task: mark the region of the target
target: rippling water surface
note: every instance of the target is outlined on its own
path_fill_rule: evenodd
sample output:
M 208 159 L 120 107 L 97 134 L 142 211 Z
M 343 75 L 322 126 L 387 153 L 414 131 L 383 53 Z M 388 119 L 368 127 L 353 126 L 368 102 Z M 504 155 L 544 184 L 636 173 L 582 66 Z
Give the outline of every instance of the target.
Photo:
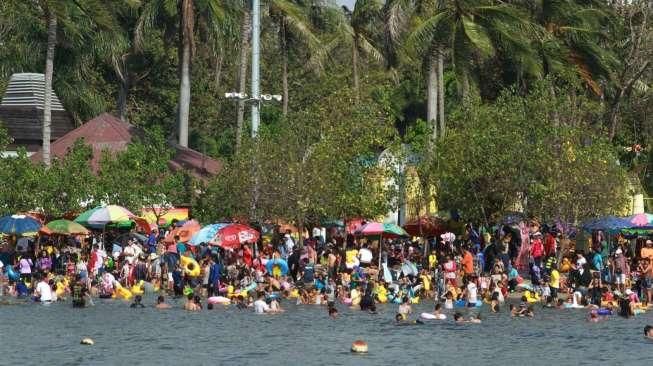
M 381 306 L 378 314 L 372 315 L 340 306 L 340 318 L 331 321 L 324 307 L 282 303 L 287 312 L 274 315 L 258 315 L 231 307 L 217 307 L 211 311 L 189 314 L 180 308 L 181 302 L 173 304 L 178 308 L 161 311 L 152 308 L 132 309 L 124 302 L 117 300 L 95 300 L 95 306 L 83 309 L 73 309 L 68 302 L 46 306 L 30 303 L 14 305 L 0 305 L 0 365 L 152 365 L 489 365 L 499 364 L 522 365 L 650 365 L 653 360 L 653 342 L 643 339 L 644 324 L 653 324 L 653 310 L 630 320 L 614 317 L 600 323 L 585 322 L 586 310 L 536 309 L 535 319 L 517 318 L 512 320 L 507 313 L 490 314 L 485 307 L 481 310 L 483 324 L 454 325 L 451 320 L 415 326 L 396 327 L 393 323 L 394 305 Z M 356 355 L 349 352 L 350 344 L 357 339 L 367 340 L 370 354 Z M 432 309 L 432 302 L 413 306 L 416 313 Z M 83 346 L 78 343 L 85 336 L 95 340 L 95 346 Z M 155 298 L 148 297 L 142 301 L 150 306 Z

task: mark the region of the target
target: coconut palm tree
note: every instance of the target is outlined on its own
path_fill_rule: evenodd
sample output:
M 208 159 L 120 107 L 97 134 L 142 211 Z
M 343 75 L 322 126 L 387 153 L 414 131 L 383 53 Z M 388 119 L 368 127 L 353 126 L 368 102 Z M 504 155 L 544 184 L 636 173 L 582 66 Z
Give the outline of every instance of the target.
M 251 14 L 247 5 L 244 5 L 242 13 L 240 41 L 239 70 L 239 87 L 238 89 L 240 93 L 246 93 L 247 76 L 248 52 L 250 44 L 251 32 Z M 243 130 L 245 106 L 245 100 L 239 100 L 237 106 L 237 117 L 236 140 L 236 152 L 240 151 Z
M 427 117 L 433 125 L 433 129 L 437 128 L 435 117 L 438 111 L 438 100 L 443 100 L 443 96 L 438 96 L 438 90 L 444 89 L 435 85 L 438 81 L 438 70 L 443 68 L 441 58 L 446 49 L 451 56 L 452 65 L 464 100 L 468 97 L 474 80 L 472 70 L 478 59 L 493 57 L 498 53 L 518 61 L 522 72 L 529 75 L 540 75 L 541 67 L 536 54 L 530 45 L 530 37 L 535 29 L 526 16 L 514 7 L 503 3 L 495 4 L 488 1 L 466 0 L 443 1 L 435 11 L 424 14 L 416 20 L 416 24 L 406 42 L 409 48 L 415 50 L 425 61 L 428 69 L 427 88 L 428 92 Z M 444 122 L 443 118 L 439 129 L 444 130 Z
M 552 0 L 540 0 L 520 3 L 522 7 L 531 13 L 532 18 L 540 25 L 543 31 L 536 44 L 543 61 L 544 70 L 545 74 L 562 74 L 570 69 L 575 70 L 593 92 L 597 95 L 602 94 L 598 78 L 609 78 L 617 63 L 616 59 L 602 44 L 604 33 L 607 29 L 605 24 L 608 20 L 608 10 L 591 1 L 584 1 L 570 0 L 566 1 Z
M 309 54 L 313 54 L 324 53 L 321 42 L 311 29 L 311 24 L 308 18 L 306 11 L 301 4 L 288 0 L 271 0 L 269 3 L 269 14 L 273 21 L 277 24 L 279 33 L 279 47 L 281 51 L 282 63 L 282 90 L 283 94 L 282 107 L 282 113 L 285 117 L 288 112 L 289 91 L 288 80 L 288 54 L 293 40 L 298 41 L 301 45 L 305 46 Z M 315 61 L 321 58 L 316 56 Z
M 191 67 L 193 55 L 195 51 L 195 43 L 196 21 L 204 21 L 207 31 L 219 33 L 220 25 L 224 17 L 224 9 L 221 2 L 217 0 L 151 0 L 143 5 L 143 11 L 137 26 L 137 35 L 142 38 L 144 33 L 152 29 L 157 22 L 161 22 L 165 26 L 169 26 L 169 20 L 176 20 L 178 36 L 179 72 L 180 83 L 178 109 L 178 130 L 179 144 L 184 147 L 188 146 L 190 104 L 191 98 L 190 92 L 191 82 Z
M 375 34 L 381 19 L 383 3 L 378 0 L 359 0 L 355 2 L 353 11 L 350 11 L 347 7 L 343 6 L 343 12 L 338 12 L 336 34 L 336 39 L 338 43 L 342 43 L 351 48 L 352 70 L 353 86 L 357 98 L 360 98 L 359 63 L 361 53 L 376 62 L 381 63 L 385 61 L 382 50 L 377 47 L 374 40 Z
M 58 42 L 59 22 L 67 30 L 66 34 L 84 34 L 80 29 L 80 24 L 74 20 L 76 16 L 83 15 L 86 21 L 90 20 L 93 24 L 95 29 L 85 29 L 86 32 L 106 31 L 115 28 L 113 19 L 104 2 L 97 0 L 89 0 L 82 3 L 63 0 L 40 0 L 37 4 L 39 10 L 46 21 L 47 37 L 45 67 L 44 75 L 45 79 L 44 92 L 42 148 L 43 161 L 46 166 L 50 166 L 51 114 L 51 101 L 55 51 Z

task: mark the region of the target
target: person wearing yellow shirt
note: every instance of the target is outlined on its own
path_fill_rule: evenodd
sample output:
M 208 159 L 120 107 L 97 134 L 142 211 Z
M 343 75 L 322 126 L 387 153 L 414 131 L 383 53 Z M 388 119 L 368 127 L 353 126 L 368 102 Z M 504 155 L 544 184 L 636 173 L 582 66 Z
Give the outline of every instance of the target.
M 432 250 L 430 255 L 428 257 L 428 265 L 430 270 L 434 270 L 437 265 L 438 261 L 437 260 L 436 251 L 434 250 Z
M 560 274 L 559 272 L 556 268 L 552 268 L 550 275 L 550 281 L 549 285 L 551 293 L 551 298 L 555 300 L 557 297 L 558 292 L 560 285 Z

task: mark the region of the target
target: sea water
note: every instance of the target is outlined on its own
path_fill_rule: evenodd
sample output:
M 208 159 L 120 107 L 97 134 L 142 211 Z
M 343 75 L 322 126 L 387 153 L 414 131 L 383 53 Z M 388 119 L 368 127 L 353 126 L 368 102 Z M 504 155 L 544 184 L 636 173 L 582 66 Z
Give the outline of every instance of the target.
M 182 300 L 170 301 L 176 308 L 165 310 L 153 309 L 154 297 L 148 296 L 143 301 L 147 308 L 130 308 L 129 303 L 119 300 L 94 300 L 95 305 L 84 309 L 73 309 L 69 303 L 57 303 L 47 306 L 26 302 L 10 305 L 0 305 L 0 365 L 340 365 L 553 365 L 650 365 L 653 360 L 653 342 L 643 338 L 643 326 L 653 323 L 653 310 L 628 320 L 613 315 L 601 323 L 588 323 L 586 310 L 558 310 L 535 307 L 535 318 L 510 318 L 505 306 L 499 314 L 488 313 L 487 305 L 480 309 L 482 324 L 455 325 L 449 312 L 447 320 L 412 326 L 397 327 L 393 323 L 396 305 L 380 305 L 377 314 L 366 313 L 339 305 L 339 317 L 335 320 L 328 317 L 325 306 L 297 305 L 282 301 L 285 313 L 270 315 L 258 315 L 249 310 L 239 310 L 234 306 L 217 306 L 212 310 L 190 313 L 181 309 Z M 368 341 L 369 353 L 362 355 L 350 353 L 351 342 L 358 339 Z M 412 306 L 415 313 L 432 310 L 432 301 Z M 80 339 L 90 336 L 95 342 L 94 346 L 80 345 Z M 473 309 L 465 315 L 477 314 L 479 310 Z

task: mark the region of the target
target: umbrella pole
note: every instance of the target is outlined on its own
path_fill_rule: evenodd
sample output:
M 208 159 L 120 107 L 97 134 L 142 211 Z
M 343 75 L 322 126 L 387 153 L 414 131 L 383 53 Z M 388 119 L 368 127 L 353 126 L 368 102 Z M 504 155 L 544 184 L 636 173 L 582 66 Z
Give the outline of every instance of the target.
M 381 264 L 382 258 L 382 244 L 383 246 L 382 237 L 382 233 L 380 234 L 379 243 L 379 250 L 378 257 L 379 255 L 378 266 L 378 271 L 379 279 L 382 278 L 381 276 L 383 272 L 382 269 L 382 262 Z

